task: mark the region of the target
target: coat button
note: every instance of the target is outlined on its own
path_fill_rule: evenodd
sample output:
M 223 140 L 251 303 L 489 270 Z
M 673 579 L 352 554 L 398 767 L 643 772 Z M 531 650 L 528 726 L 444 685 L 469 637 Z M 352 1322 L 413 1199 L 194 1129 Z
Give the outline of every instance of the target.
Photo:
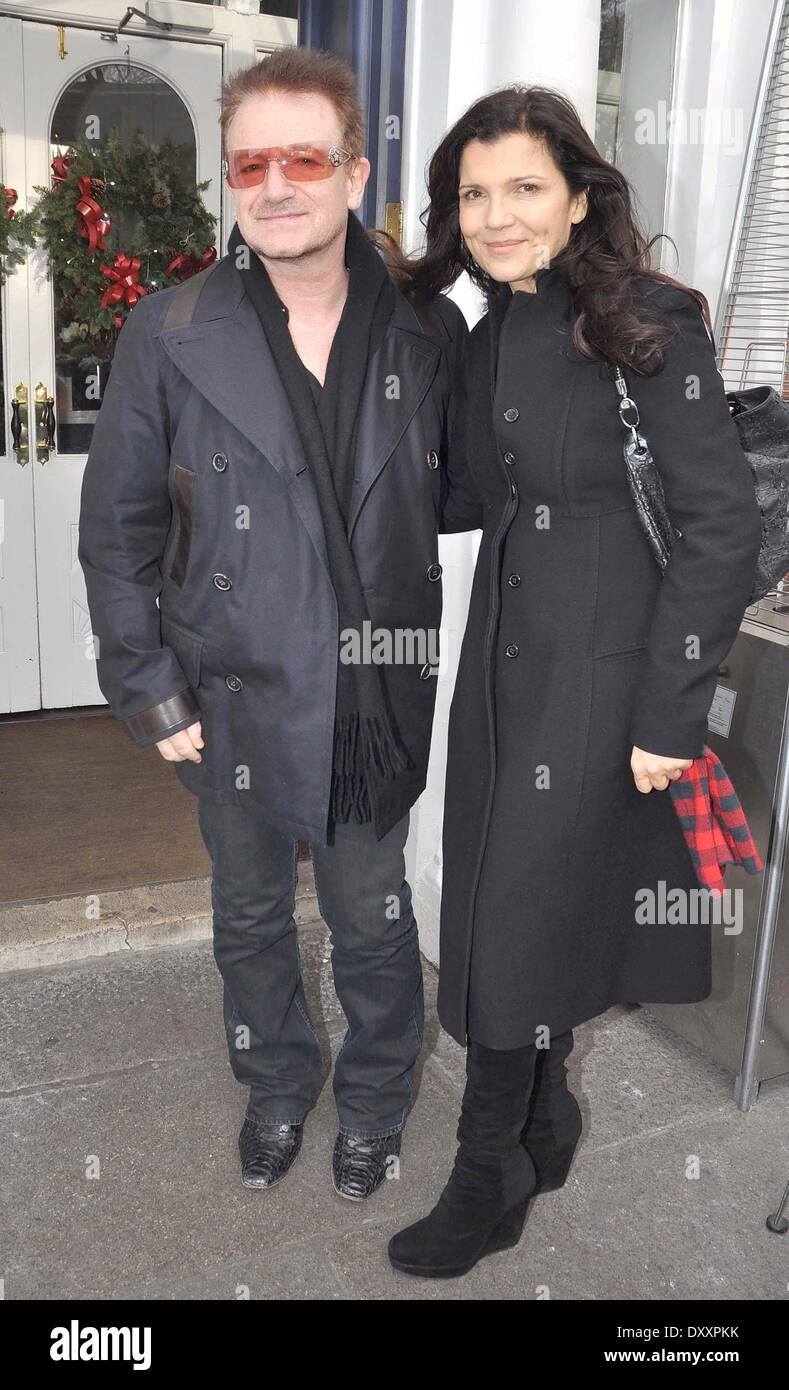
M 509 465 L 514 465 L 516 461 L 516 456 L 512 452 L 508 451 L 504 455 L 505 462 Z
M 427 680 L 431 675 L 433 669 L 429 663 L 427 663 L 420 669 L 420 680 Z
M 434 582 L 438 580 L 442 574 L 442 566 L 436 562 L 430 565 L 427 571 L 427 577 L 429 581 Z
M 212 577 L 212 581 L 217 589 L 224 591 L 229 591 L 232 587 L 232 583 L 228 576 L 221 573 L 215 573 Z
M 235 692 L 243 689 L 243 683 L 239 677 L 234 674 L 230 674 L 225 677 L 225 683 L 228 689 Z
M 521 576 L 516 573 L 509 575 L 507 583 L 514 588 L 518 587 L 521 583 Z
M 212 457 L 212 465 L 215 471 L 222 472 L 227 468 L 228 464 L 227 456 L 222 452 L 215 452 Z
M 508 408 L 504 413 L 504 419 L 509 422 L 515 422 L 519 417 L 519 409 L 512 407 L 514 408 Z
M 510 642 L 505 649 L 505 655 L 510 658 L 518 657 L 519 652 L 519 645 Z
M 429 469 L 434 470 L 439 467 L 439 458 L 438 453 L 434 450 L 430 450 L 427 454 L 426 459 L 427 465 Z

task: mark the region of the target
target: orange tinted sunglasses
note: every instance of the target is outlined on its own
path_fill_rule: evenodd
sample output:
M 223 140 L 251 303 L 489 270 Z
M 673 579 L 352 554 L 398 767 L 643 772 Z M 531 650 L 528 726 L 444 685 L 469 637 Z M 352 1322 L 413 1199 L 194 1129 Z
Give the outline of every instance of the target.
M 294 182 L 322 180 L 331 177 L 336 168 L 353 158 L 350 153 L 334 145 L 322 142 L 311 142 L 307 144 L 293 144 L 280 147 L 229 150 L 222 162 L 222 169 L 230 188 L 248 188 L 262 183 L 265 179 L 271 161 L 277 162 L 286 178 Z

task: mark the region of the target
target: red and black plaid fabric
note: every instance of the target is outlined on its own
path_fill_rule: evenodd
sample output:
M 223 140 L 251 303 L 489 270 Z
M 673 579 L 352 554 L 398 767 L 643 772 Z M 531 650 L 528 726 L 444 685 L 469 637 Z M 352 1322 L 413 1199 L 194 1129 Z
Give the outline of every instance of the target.
M 724 888 L 722 867 L 729 863 L 740 864 L 750 875 L 763 871 L 764 865 L 752 840 L 741 804 L 719 758 L 708 745 L 704 745 L 703 753 L 669 787 L 700 885 L 714 891 L 722 892 Z

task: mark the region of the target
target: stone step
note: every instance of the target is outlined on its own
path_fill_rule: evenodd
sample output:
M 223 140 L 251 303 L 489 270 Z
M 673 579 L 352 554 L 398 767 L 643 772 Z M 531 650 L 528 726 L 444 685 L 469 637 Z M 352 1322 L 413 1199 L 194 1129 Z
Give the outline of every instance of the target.
M 26 970 L 124 950 L 141 950 L 166 944 L 211 937 L 212 930 L 211 877 L 199 878 L 147 885 L 93 895 L 80 895 L 4 905 L 0 909 L 0 971 Z M 299 927 L 307 929 L 321 923 L 311 861 L 300 861 L 294 918 Z

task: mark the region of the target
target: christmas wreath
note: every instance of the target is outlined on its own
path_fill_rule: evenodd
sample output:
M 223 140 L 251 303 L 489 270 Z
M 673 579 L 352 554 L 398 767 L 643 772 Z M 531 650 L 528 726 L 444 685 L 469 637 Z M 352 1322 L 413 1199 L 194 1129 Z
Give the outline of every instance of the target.
M 123 147 L 114 127 L 100 145 L 82 138 L 53 160 L 51 187 L 34 186 L 39 198 L 33 213 L 37 237 L 46 252 L 54 289 L 57 333 L 66 355 L 77 360 L 88 356 L 98 361 L 111 359 L 117 332 L 138 300 L 147 293 L 176 284 L 203 269 L 215 259 L 215 217 L 205 208 L 200 195 L 210 182 L 195 183 L 186 172 L 191 150 L 168 139 L 155 146 L 139 133 L 129 147 Z

